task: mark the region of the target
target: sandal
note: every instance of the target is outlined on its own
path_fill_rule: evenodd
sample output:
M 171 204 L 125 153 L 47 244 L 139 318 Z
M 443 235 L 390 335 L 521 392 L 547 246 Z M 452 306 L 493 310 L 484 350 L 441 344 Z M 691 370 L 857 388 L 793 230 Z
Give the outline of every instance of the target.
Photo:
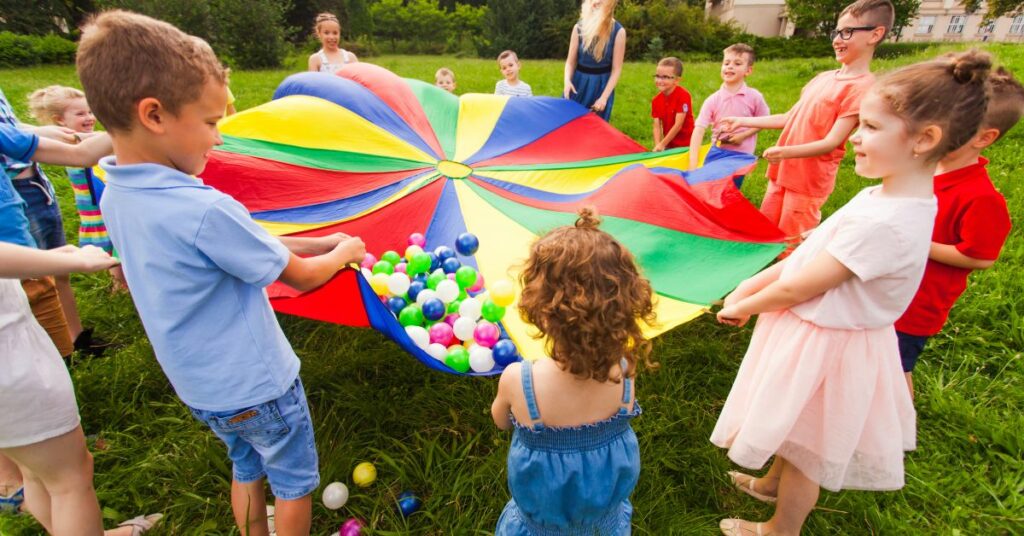
M 276 536 L 275 513 L 275 507 L 272 505 L 267 505 L 266 510 L 267 514 L 268 532 L 270 536 Z
M 24 500 L 24 487 L 22 486 L 8 496 L 0 496 L 0 514 L 8 513 L 9 514 L 19 514 Z
M 153 528 L 158 521 L 163 517 L 163 513 L 157 513 L 148 515 L 135 517 L 118 524 L 118 527 L 131 527 L 131 536 L 139 536 Z
M 735 471 L 729 471 L 728 474 L 734 485 L 737 489 L 760 501 L 768 503 L 776 503 L 777 497 L 763 494 L 755 490 L 754 483 L 759 478 L 747 474 Z
M 730 518 L 721 520 L 719 527 L 724 536 L 747 536 L 751 535 L 758 536 L 763 536 L 762 523 L 758 523 L 754 524 L 754 529 L 745 528 L 741 525 L 750 522 L 739 519 L 734 519 Z

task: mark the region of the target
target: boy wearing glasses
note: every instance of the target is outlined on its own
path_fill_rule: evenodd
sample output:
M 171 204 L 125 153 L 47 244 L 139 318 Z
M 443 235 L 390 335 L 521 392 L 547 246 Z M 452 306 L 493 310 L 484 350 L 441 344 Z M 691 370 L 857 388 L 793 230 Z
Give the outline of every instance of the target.
M 659 61 L 654 79 L 658 94 L 652 99 L 652 107 L 654 152 L 659 152 L 669 148 L 687 147 L 694 127 L 691 94 L 676 82 L 682 76 L 683 66 L 682 61 L 674 57 L 667 57 Z
M 808 231 L 816 227 L 821 219 L 820 209 L 834 188 L 837 170 L 845 152 L 845 142 L 857 124 L 861 98 L 875 81 L 869 66 L 876 47 L 892 28 L 894 9 L 890 0 L 858 0 L 842 10 L 836 29 L 831 33 L 833 49 L 841 68 L 820 73 L 802 89 L 799 101 L 786 113 L 757 118 L 747 117 L 729 117 L 722 120 L 719 131 L 729 134 L 740 127 L 782 129 L 777 145 L 764 151 L 763 156 L 769 163 L 767 174 L 769 182 L 760 210 L 786 234 L 789 247 L 780 257 L 787 256 Z

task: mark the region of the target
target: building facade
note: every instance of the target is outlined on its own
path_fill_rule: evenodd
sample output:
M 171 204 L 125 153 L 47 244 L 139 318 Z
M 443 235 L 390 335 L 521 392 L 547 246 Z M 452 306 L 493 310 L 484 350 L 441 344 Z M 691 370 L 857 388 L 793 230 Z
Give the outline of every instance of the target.
M 768 37 L 788 37 L 793 35 L 794 27 L 787 16 L 785 0 L 707 0 L 705 10 L 707 16 L 716 18 L 724 22 L 731 21 L 748 33 Z

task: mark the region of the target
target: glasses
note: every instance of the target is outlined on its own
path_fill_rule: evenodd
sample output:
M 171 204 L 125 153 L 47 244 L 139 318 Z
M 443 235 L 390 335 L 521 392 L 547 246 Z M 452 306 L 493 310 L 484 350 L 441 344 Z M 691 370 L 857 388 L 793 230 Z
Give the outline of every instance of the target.
M 677 78 L 676 76 L 664 75 L 655 74 L 653 77 L 656 80 L 663 81 L 668 80 L 672 80 Z
M 871 31 L 878 27 L 876 26 L 864 26 L 860 27 L 852 27 L 832 30 L 830 33 L 830 40 L 834 40 L 838 35 L 844 41 L 852 38 L 853 34 L 857 31 Z

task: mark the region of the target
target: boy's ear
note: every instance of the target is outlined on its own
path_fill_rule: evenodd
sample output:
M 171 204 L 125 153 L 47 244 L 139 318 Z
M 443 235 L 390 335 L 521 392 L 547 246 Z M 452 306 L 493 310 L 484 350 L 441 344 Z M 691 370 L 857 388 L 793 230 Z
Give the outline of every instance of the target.
M 998 140 L 1001 135 L 1000 129 L 982 126 L 972 140 L 970 144 L 978 150 L 982 150 L 990 146 Z
M 883 26 L 878 26 L 872 30 L 871 35 L 870 42 L 873 46 L 877 46 L 884 39 L 886 31 Z
M 146 97 L 139 101 L 136 107 L 137 119 L 142 127 L 156 134 L 163 134 L 165 131 L 165 124 L 167 111 L 162 105 L 158 99 L 151 97 Z

